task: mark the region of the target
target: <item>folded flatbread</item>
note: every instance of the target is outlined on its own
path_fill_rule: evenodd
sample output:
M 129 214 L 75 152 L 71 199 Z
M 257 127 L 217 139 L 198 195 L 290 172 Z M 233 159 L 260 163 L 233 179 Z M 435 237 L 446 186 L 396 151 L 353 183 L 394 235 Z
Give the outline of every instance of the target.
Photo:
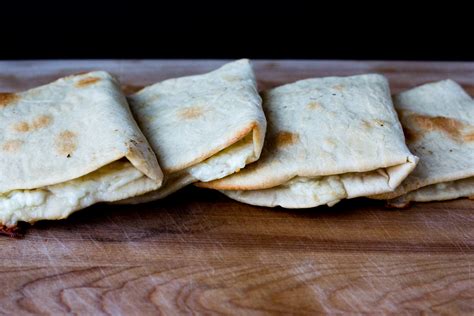
M 394 192 L 377 196 L 375 198 L 389 199 L 388 204 L 397 207 L 404 207 L 411 201 L 421 202 L 452 199 L 474 195 L 474 100 L 455 82 L 451 80 L 446 80 L 423 85 L 399 94 L 394 97 L 394 102 L 404 129 L 408 146 L 413 153 L 420 157 L 420 162 L 416 168 Z
M 418 159 L 410 153 L 404 141 L 403 133 L 391 100 L 389 87 L 385 77 L 378 75 L 371 74 L 348 77 L 333 77 L 304 80 L 278 87 L 265 93 L 263 97 L 263 106 L 268 122 L 267 136 L 261 158 L 238 173 L 219 180 L 200 184 L 198 186 L 218 189 L 231 198 L 250 204 L 265 206 L 282 206 L 288 208 L 305 208 L 326 204 L 330 206 L 345 198 L 351 198 L 393 191 L 414 168 Z
M 112 76 L 104 72 L 93 72 L 85 74 L 72 76 L 60 79 L 50 84 L 19 93 L 0 93 L 0 226 L 9 231 L 20 221 L 33 223 L 39 220 L 64 218 L 75 211 L 101 201 L 115 201 L 141 194 L 160 187 L 163 176 L 155 155 L 134 120 L 118 83 Z
M 162 198 L 189 184 L 199 181 L 206 182 L 224 177 L 239 170 L 249 163 L 258 159 L 262 149 L 266 127 L 266 121 L 261 105 L 261 99 L 257 91 L 255 77 L 249 61 L 244 59 L 227 64 L 210 73 L 167 80 L 145 88 L 129 97 L 129 103 L 137 121 L 156 154 L 165 175 L 165 182 L 160 189 L 135 198 L 126 200 L 120 203 L 142 203 Z

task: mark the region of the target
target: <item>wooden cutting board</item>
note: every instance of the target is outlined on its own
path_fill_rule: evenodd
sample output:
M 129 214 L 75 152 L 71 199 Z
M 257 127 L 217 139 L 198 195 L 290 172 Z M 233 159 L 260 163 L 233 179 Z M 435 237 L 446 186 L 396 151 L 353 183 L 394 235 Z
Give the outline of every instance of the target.
M 417 204 L 407 210 L 386 210 L 381 202 L 359 199 L 344 201 L 331 208 L 326 207 L 304 210 L 273 209 L 249 206 L 232 201 L 216 192 L 188 188 L 162 201 L 139 206 L 117 206 L 97 205 L 75 214 L 66 220 L 40 223 L 31 228 L 23 240 L 0 238 L 0 314 L 115 314 L 119 315 L 212 313 L 233 314 L 313 314 L 319 312 L 345 313 L 393 313 L 421 311 L 439 313 L 474 314 L 474 201 L 464 199 L 448 202 Z M 394 93 L 423 83 L 449 77 L 457 81 L 474 96 L 474 63 L 315 61 L 255 61 L 254 65 L 261 89 L 313 76 L 346 75 L 376 72 L 388 75 Z M 0 91 L 17 91 L 47 83 L 61 76 L 83 71 L 103 69 L 116 74 L 128 90 L 168 78 L 206 72 L 219 66 L 226 61 L 36 61 L 0 62 Z

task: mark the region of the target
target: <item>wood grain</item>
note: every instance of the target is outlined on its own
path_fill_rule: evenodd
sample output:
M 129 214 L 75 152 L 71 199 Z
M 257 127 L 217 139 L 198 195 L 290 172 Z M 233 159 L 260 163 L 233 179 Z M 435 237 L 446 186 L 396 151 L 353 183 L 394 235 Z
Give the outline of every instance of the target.
M 188 188 L 162 201 L 138 206 L 119 206 L 97 205 L 75 214 L 66 220 L 40 223 L 31 228 L 24 239 L 0 238 L 1 314 L 96 314 L 101 315 L 160 314 L 272 314 L 359 313 L 416 314 L 421 312 L 441 314 L 474 314 L 474 287 L 472 262 L 474 258 L 474 202 L 466 199 L 447 202 L 417 204 L 407 210 L 386 210 L 381 202 L 359 199 L 345 201 L 331 208 L 323 207 L 306 210 L 271 209 L 244 205 L 230 200 L 218 193 L 194 188 Z M 460 82 L 469 92 L 474 93 L 474 63 L 431 63 L 307 61 L 257 61 L 255 66 L 261 89 L 312 76 L 381 72 L 388 75 L 394 92 L 425 82 L 449 77 Z M 116 73 L 124 84 L 138 86 L 171 77 L 208 71 L 220 65 L 223 61 L 30 61 L 24 62 L 0 62 L 0 91 L 15 91 L 38 85 L 67 74 L 93 69 L 103 69 Z

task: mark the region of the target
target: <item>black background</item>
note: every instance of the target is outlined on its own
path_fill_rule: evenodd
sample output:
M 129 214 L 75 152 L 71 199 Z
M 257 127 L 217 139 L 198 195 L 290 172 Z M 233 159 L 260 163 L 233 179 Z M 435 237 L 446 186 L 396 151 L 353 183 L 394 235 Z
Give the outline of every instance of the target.
M 0 19 L 1 31 L 0 59 L 108 58 L 249 58 L 346 59 L 435 60 L 474 60 L 474 52 L 471 9 L 444 3 L 436 7 L 433 3 L 414 7 L 413 3 L 391 2 L 380 2 L 364 5 L 358 3 L 348 6 L 342 2 L 276 2 L 270 3 L 220 2 L 213 3 L 159 2 L 144 5 L 133 1 L 107 3 L 97 3 L 64 2 L 47 6 L 42 3 L 35 7 L 25 3 L 12 3 L 16 8 L 3 8 Z

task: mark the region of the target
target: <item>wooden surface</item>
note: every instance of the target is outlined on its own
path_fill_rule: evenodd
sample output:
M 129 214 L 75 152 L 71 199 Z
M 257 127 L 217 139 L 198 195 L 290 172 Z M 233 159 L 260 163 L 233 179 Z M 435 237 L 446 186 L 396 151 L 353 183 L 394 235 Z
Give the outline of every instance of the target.
M 117 206 L 97 205 L 75 214 L 66 220 L 40 223 L 31 228 L 23 240 L 0 238 L 0 314 L 109 314 L 120 315 L 151 314 L 251 314 L 371 313 L 413 314 L 420 311 L 449 314 L 473 314 L 474 307 L 474 201 L 463 199 L 449 202 L 418 204 L 407 210 L 385 210 L 382 202 L 359 199 L 345 201 L 332 208 L 322 207 L 305 210 L 272 209 L 248 206 L 234 202 L 216 192 L 188 188 L 162 201 L 140 206 Z M 453 63 L 257 61 L 255 67 L 260 86 L 265 88 L 312 76 L 343 75 L 376 72 L 388 75 L 394 92 L 422 83 L 449 77 L 459 82 L 474 95 L 474 63 Z M 114 73 L 127 85 L 140 86 L 171 77 L 204 72 L 216 68 L 223 61 L 32 61 L 28 62 L 0 62 L 0 91 L 17 91 L 45 83 L 64 75 L 92 69 L 104 69 Z

